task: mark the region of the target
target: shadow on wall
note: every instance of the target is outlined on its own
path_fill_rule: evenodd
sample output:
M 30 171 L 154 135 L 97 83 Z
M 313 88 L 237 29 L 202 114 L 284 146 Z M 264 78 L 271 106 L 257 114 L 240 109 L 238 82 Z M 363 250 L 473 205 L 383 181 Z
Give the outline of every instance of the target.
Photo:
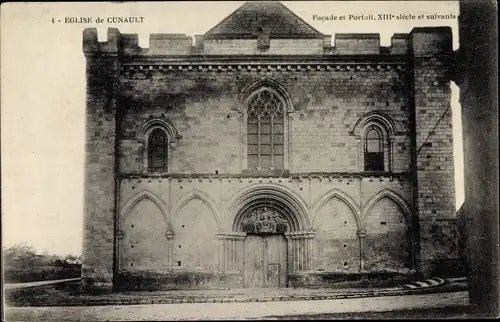
M 466 241 L 466 217 L 464 203 L 457 212 L 456 218 L 456 222 L 458 235 L 457 248 L 458 246 L 458 264 L 462 275 L 470 275 L 470 266 L 468 260 Z
M 171 272 L 149 271 L 121 271 L 115 273 L 115 291 L 144 291 L 167 290 L 189 290 L 195 289 L 202 290 L 215 289 L 242 288 L 241 279 L 234 275 L 215 272 Z
M 458 277 L 469 276 L 470 272 L 466 247 L 466 224 L 464 207 L 462 206 L 458 211 L 454 224 L 456 225 L 457 243 L 456 245 L 457 249 L 457 259 L 436 259 L 431 264 L 430 270 L 432 276 L 447 277 Z

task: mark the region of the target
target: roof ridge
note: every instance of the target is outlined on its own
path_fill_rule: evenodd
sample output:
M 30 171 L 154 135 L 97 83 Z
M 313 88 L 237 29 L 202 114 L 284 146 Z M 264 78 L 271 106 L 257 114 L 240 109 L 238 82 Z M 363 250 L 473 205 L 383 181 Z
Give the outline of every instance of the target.
M 248 1 L 242 5 L 240 6 L 218 23 L 205 33 L 205 35 L 206 35 L 210 33 L 215 29 L 231 18 L 234 14 L 242 9 L 248 2 Z
M 302 18 L 299 16 L 293 11 L 287 7 L 282 3 L 279 1 L 273 1 L 271 2 L 275 2 L 282 6 L 282 7 L 294 15 L 294 16 L 316 32 L 320 34 L 325 35 L 322 33 L 318 30 L 312 26 Z
M 320 38 L 325 35 L 320 32 L 279 1 L 247 1 L 242 5 L 205 33 L 206 36 L 212 36 L 235 35 L 256 35 L 263 26 L 268 31 L 270 36 L 286 34 L 300 38 L 301 34 Z

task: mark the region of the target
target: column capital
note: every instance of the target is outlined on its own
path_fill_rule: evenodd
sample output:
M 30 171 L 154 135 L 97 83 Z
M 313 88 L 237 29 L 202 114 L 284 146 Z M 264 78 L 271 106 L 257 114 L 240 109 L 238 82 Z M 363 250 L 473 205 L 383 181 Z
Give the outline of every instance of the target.
M 310 231 L 307 233 L 307 237 L 305 238 L 312 239 L 315 237 L 315 233 L 314 231 Z
M 222 240 L 227 239 L 227 235 L 225 234 L 217 234 L 217 238 L 220 240 Z
M 173 232 L 169 231 L 168 230 L 165 234 L 165 237 L 169 240 L 173 240 L 175 235 Z
M 123 240 L 124 236 L 124 231 L 120 229 L 117 229 L 115 233 L 117 239 L 119 240 Z
M 311 239 L 315 237 L 315 232 L 313 231 L 296 231 L 294 232 L 289 232 L 285 233 L 285 237 L 288 239 Z
M 357 231 L 357 234 L 359 238 L 363 238 L 366 237 L 367 233 L 368 232 L 364 229 L 361 229 Z
M 230 232 L 226 233 L 218 233 L 217 236 L 219 240 L 243 240 L 246 236 L 247 234 L 244 232 Z

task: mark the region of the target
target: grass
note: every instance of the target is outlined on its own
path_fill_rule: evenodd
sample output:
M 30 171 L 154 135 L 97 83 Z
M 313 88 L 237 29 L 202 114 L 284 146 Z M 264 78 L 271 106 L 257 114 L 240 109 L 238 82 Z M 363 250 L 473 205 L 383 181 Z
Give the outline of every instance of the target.
M 21 283 L 41 281 L 63 279 L 72 278 L 76 278 L 81 276 L 81 267 L 63 267 L 45 266 L 43 267 L 37 267 L 22 269 L 4 269 L 4 283 Z
M 345 292 L 342 287 L 332 288 L 310 289 L 295 289 L 289 288 L 285 289 L 265 290 L 264 294 L 262 289 L 230 289 L 223 290 L 219 289 L 207 290 L 181 290 L 159 291 L 126 291 L 90 294 L 81 290 L 79 282 L 68 282 L 66 283 L 40 286 L 28 288 L 5 290 L 5 295 L 6 303 L 11 306 L 58 306 L 77 305 L 140 304 L 163 303 L 167 300 L 179 300 L 195 302 L 197 300 L 209 298 L 240 298 L 281 297 L 300 298 L 304 296 L 309 297 L 327 295 L 341 294 Z M 426 290 L 416 291 L 418 293 L 426 293 L 449 292 L 464 291 L 466 284 L 455 283 L 453 284 Z M 358 291 L 361 288 L 351 289 L 347 292 Z

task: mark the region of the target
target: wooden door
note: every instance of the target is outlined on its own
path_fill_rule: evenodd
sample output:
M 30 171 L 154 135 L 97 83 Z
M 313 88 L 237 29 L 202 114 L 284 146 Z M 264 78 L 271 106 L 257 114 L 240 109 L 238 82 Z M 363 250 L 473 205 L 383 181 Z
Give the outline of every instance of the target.
M 264 244 L 265 250 L 264 252 L 266 256 L 266 273 L 267 287 L 286 287 L 287 279 L 287 247 L 286 240 L 284 236 L 280 234 L 266 236 Z
M 271 287 L 275 288 L 280 287 L 286 287 L 287 279 L 287 247 L 286 240 L 283 235 L 247 235 L 244 242 L 244 287 L 248 288 Z
M 244 287 L 249 288 L 254 288 L 265 287 L 264 282 L 264 273 L 262 268 L 264 264 L 263 241 L 262 237 L 257 235 L 247 235 L 244 241 Z

